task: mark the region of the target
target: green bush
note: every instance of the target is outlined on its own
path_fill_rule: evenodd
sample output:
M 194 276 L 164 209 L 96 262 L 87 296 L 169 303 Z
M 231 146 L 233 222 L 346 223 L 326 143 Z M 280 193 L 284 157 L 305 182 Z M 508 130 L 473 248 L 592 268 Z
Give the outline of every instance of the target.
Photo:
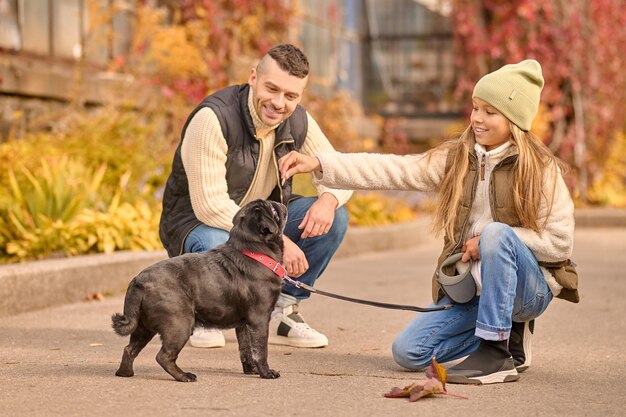
M 102 111 L 93 115 L 79 113 L 60 122 L 62 129 L 51 132 L 38 132 L 20 140 L 11 140 L 0 145 L 0 212 L 0 263 L 19 262 L 33 259 L 125 250 L 157 249 L 162 248 L 158 236 L 158 221 L 160 214 L 160 192 L 165 181 L 173 150 L 170 141 L 155 138 L 159 120 L 141 119 L 132 114 L 121 111 Z
M 158 226 L 158 212 L 144 199 L 133 197 L 133 202 L 122 201 L 130 174 L 122 175 L 117 188 L 108 200 L 102 185 L 107 168 L 105 164 L 96 169 L 88 168 L 66 156 L 52 163 L 40 158 L 40 167 L 32 171 L 21 165 L 17 174 L 12 167 L 8 169 L 8 179 L 11 199 L 4 199 L 0 205 L 0 262 L 17 262 L 26 260 L 100 252 L 109 253 L 116 250 L 135 249 L 157 249 L 160 245 L 157 234 Z

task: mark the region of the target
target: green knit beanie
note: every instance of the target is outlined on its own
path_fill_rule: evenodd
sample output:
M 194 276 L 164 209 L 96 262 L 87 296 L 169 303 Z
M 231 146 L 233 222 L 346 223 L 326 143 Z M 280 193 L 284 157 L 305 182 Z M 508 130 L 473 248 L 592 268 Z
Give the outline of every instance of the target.
M 472 97 L 477 97 L 488 103 L 500 112 L 523 131 L 529 131 L 533 120 L 537 113 L 540 100 L 540 96 L 544 83 L 541 66 L 536 60 L 528 59 L 515 64 L 506 65 L 497 70 L 482 77 L 475 86 Z

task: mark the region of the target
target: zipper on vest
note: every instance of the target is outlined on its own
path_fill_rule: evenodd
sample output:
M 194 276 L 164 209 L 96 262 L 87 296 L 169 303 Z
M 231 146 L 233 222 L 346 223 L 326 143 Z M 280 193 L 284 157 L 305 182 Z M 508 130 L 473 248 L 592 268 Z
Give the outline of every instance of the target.
M 480 180 L 483 181 L 485 180 L 485 154 L 482 154 L 481 158 L 480 169 Z
M 283 191 L 283 187 L 281 183 L 280 173 L 278 167 L 275 153 L 273 153 L 272 158 L 272 159 L 276 173 L 277 179 L 277 185 L 279 190 L 280 202 L 281 204 L 285 204 L 284 199 Z
M 469 222 L 469 212 L 468 215 L 464 221 L 459 235 L 459 239 L 450 251 L 447 256 L 448 257 L 455 253 L 455 251 L 461 247 L 464 242 L 466 228 Z M 478 185 L 478 175 L 475 174 L 472 189 L 472 195 L 475 195 L 476 189 Z M 473 197 L 470 203 L 470 212 L 471 214 L 471 209 L 474 203 Z
M 276 148 L 281 145 L 285 143 L 292 143 L 296 142 L 292 139 L 293 140 L 283 140 L 275 144 L 273 148 L 272 156 L 272 160 L 274 164 L 279 191 L 280 199 L 280 203 L 285 205 L 289 202 L 285 203 L 284 199 L 283 188 L 281 184 L 280 172 L 278 166 L 276 158 Z
M 255 184 L 257 180 L 260 167 L 260 162 L 257 162 L 255 169 L 254 175 L 249 187 L 241 201 L 246 201 L 246 199 L 249 195 Z M 259 150 L 259 161 L 261 160 L 260 159 L 263 154 L 263 140 L 258 138 L 255 138 L 258 140 L 260 149 Z
M 490 207 L 491 213 L 493 218 L 495 222 L 499 221 L 497 214 L 495 203 L 495 188 L 490 182 L 489 192 L 491 197 L 493 193 L 494 198 L 490 198 Z M 493 167 L 492 171 L 494 171 L 510 161 L 518 157 L 518 155 L 510 155 L 502 160 Z

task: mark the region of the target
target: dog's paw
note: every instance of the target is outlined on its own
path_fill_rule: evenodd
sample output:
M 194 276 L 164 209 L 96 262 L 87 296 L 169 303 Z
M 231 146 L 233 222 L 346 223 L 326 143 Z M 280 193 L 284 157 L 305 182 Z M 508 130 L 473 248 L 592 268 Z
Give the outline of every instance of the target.
M 260 378 L 269 379 L 275 379 L 280 377 L 280 373 L 278 371 L 271 369 L 269 369 L 269 371 L 265 373 L 260 375 L 262 377 Z
M 119 369 L 116 371 L 115 375 L 119 377 L 132 377 L 134 376 L 134 372 L 132 371 L 126 371 Z
M 181 382 L 195 382 L 197 379 L 196 375 L 192 373 L 186 372 L 188 373 L 183 373 L 183 374 L 180 378 L 176 379 Z
M 257 366 L 247 364 L 243 364 L 243 370 L 244 374 L 249 374 L 247 375 L 254 374 L 258 374 L 256 367 Z

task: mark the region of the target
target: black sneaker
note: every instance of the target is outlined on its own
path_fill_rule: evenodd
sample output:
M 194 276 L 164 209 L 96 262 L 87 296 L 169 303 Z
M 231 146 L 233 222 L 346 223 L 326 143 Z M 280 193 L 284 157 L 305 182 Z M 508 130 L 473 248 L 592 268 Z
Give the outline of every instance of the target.
M 535 320 L 531 320 L 527 322 L 513 322 L 509 340 L 509 351 L 511 352 L 516 368 L 519 373 L 524 372 L 530 366 L 532 359 L 531 341 L 534 333 L 534 328 Z
M 477 350 L 472 353 L 462 362 L 452 367 L 447 370 L 447 382 L 455 384 L 475 384 L 477 385 L 518 381 L 519 376 L 510 353 L 506 347 L 506 341 L 493 341 L 481 340 L 480 344 Z

